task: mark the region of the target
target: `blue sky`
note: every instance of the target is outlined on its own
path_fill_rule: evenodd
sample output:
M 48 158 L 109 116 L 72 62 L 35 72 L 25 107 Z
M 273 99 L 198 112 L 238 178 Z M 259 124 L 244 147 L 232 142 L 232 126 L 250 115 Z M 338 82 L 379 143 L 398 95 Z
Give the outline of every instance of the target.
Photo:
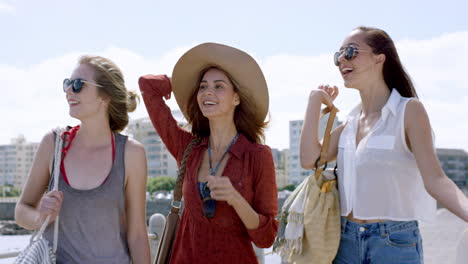
M 212 41 L 229 44 L 240 48 L 253 50 L 260 56 L 285 53 L 290 54 L 313 55 L 329 52 L 337 47 L 345 35 L 353 28 L 359 25 L 370 25 L 383 28 L 395 39 L 428 39 L 446 32 L 462 31 L 468 29 L 468 21 L 467 17 L 468 1 L 338 1 L 334 0 L 324 1 L 243 1 L 100 1 L 90 0 L 78 1 L 58 0 L 54 1 L 46 0 L 37 1 L 27 0 L 0 1 L 11 6 L 15 11 L 8 13 L 0 13 L 0 31 L 2 35 L 2 42 L 0 52 L 1 63 L 25 66 L 38 63 L 43 59 L 79 50 L 103 49 L 112 46 L 130 49 L 145 56 L 156 58 L 173 47 L 198 42 Z
M 77 122 L 68 117 L 68 108 L 61 90 L 61 81 L 71 73 L 79 55 L 87 53 L 103 55 L 112 59 L 123 69 L 129 89 L 137 89 L 136 80 L 140 75 L 150 73 L 170 73 L 177 59 L 187 50 L 197 44 L 208 41 L 226 44 L 245 50 L 256 58 L 264 71 L 270 90 L 271 127 L 267 134 L 267 143 L 276 148 L 288 148 L 288 120 L 302 119 L 306 106 L 308 93 L 320 83 L 342 85 L 342 81 L 332 62 L 332 54 L 351 30 L 360 25 L 376 26 L 385 29 L 395 41 L 402 60 L 416 84 L 416 88 L 429 113 L 437 138 L 437 147 L 468 148 L 468 140 L 453 133 L 454 129 L 468 131 L 467 121 L 468 87 L 465 77 L 468 66 L 468 1 L 228 1 L 48 1 L 0 0 L 0 86 L 3 96 L 0 102 L 0 121 L 3 125 L 0 131 L 0 144 L 8 144 L 11 138 L 21 133 L 30 141 L 38 141 L 47 130 L 60 124 L 72 124 Z M 337 101 L 341 120 L 359 99 L 356 92 L 344 89 Z M 142 104 L 130 117 L 137 118 L 147 115 Z M 170 107 L 176 109 L 176 104 L 171 100 Z

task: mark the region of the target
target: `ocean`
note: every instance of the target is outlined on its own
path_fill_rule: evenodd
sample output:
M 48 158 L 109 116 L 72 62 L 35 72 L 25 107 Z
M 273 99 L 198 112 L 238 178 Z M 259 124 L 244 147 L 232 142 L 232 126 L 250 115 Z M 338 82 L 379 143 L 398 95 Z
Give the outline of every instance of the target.
M 468 224 L 455 216 L 446 209 L 439 209 L 437 213 L 436 221 L 432 223 L 428 223 L 420 222 L 421 233 L 423 238 L 424 256 L 424 263 L 429 264 L 456 263 L 456 259 L 457 253 L 465 252 L 468 247 L 468 240 L 460 240 L 464 235 L 468 235 Z M 30 235 L 0 236 L 0 254 L 13 251 L 19 251 L 25 248 L 29 242 Z M 281 264 L 280 257 L 275 254 L 265 255 L 265 264 Z M 11 264 L 14 258 L 8 259 L 0 259 L 0 264 Z M 271 248 L 263 250 L 266 253 L 271 252 Z M 468 261 L 464 261 L 463 263 L 468 263 Z
M 0 255 L 9 252 L 17 251 L 21 251 L 23 249 L 29 244 L 29 240 L 31 235 L 16 235 L 10 236 L 4 235 L 0 235 Z M 0 264 L 9 264 L 13 263 L 14 259 L 15 258 L 10 258 L 8 259 L 0 259 Z
M 30 235 L 18 235 L 10 236 L 0 235 L 0 255 L 4 253 L 15 251 L 20 251 L 26 247 L 29 243 Z M 281 262 L 280 257 L 277 255 L 270 254 L 265 256 L 265 264 L 280 264 Z M 0 259 L 0 264 L 10 264 L 14 262 L 14 258 L 10 258 L 6 259 Z M 271 248 L 263 250 L 265 252 L 271 252 Z

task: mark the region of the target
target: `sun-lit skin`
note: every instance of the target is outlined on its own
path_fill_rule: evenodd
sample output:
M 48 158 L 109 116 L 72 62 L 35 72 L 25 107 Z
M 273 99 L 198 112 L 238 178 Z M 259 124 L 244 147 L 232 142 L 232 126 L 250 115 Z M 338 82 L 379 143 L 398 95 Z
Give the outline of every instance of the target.
M 88 83 L 84 83 L 82 88 L 79 93 L 73 93 L 71 87 L 66 89 L 66 98 L 69 105 L 69 115 L 82 121 L 92 116 L 107 119 L 107 108 L 108 102 L 98 95 L 98 89 L 100 88 L 95 85 Z M 94 76 L 94 71 L 91 66 L 85 64 L 81 64 L 76 67 L 71 76 L 70 79 L 81 79 L 92 83 L 96 83 Z
M 215 176 L 211 176 L 209 172 L 209 160 L 207 152 L 205 153 L 198 172 L 198 182 L 208 182 L 207 186 L 211 191 L 211 197 L 216 200 L 221 201 L 225 201 L 232 206 L 243 222 L 247 229 L 254 229 L 258 228 L 260 222 L 258 214 L 245 199 L 233 186 L 228 176 L 221 175 L 226 165 L 228 158 L 221 160 L 224 152 L 232 139 L 238 132 L 234 122 L 234 115 L 235 109 L 240 103 L 240 97 L 234 90 L 234 86 L 226 74 L 221 70 L 214 68 L 208 70 L 202 77 L 197 94 L 197 99 L 198 105 L 202 113 L 209 121 L 210 131 L 210 135 L 209 139 L 211 144 L 213 164 L 221 163 L 218 171 Z
M 383 67 L 386 59 L 385 54 L 374 54 L 370 46 L 365 43 L 365 33 L 360 30 L 354 30 L 346 37 L 339 50 L 351 45 L 361 51 L 356 56 L 348 60 L 341 53 L 338 69 L 343 78 L 344 86 L 348 88 L 353 88 L 359 91 L 361 100 L 361 112 L 359 118 L 358 128 L 356 132 L 356 145 L 369 134 L 374 126 L 381 116 L 381 110 L 387 102 L 393 87 L 388 87 L 384 79 Z M 435 152 L 429 119 L 422 103 L 417 98 L 413 98 L 407 103 L 404 120 L 406 144 L 414 156 L 424 182 L 424 187 L 429 194 L 453 213 L 468 222 L 468 199 L 453 182 L 446 176 L 441 167 Z M 302 131 L 300 150 L 301 166 L 306 169 L 312 169 L 322 147 L 317 135 L 321 104 L 325 104 L 329 107 L 334 107 L 333 102 L 339 94 L 338 86 L 320 85 L 317 89 L 313 89 L 310 94 Z M 338 144 L 341 133 L 346 123 L 344 123 L 332 131 L 329 145 L 328 156 L 331 161 L 337 158 Z M 384 221 L 386 219 L 374 219 L 366 220 L 354 218 L 352 212 L 347 219 L 360 223 Z
M 224 72 L 218 69 L 209 69 L 204 75 L 200 83 L 197 98 L 198 105 L 204 116 L 211 120 L 216 119 L 224 119 L 233 120 L 235 107 L 239 104 L 239 96 L 234 91 L 234 86 Z
M 108 110 L 110 98 L 106 98 L 100 94 L 98 89 L 102 89 L 95 79 L 95 71 L 89 64 L 79 64 L 74 70 L 69 78 L 72 80 L 79 79 L 89 82 L 84 84 L 79 92 L 74 93 L 71 86 L 65 89 L 65 97 L 69 105 L 69 112 L 70 116 L 80 120 L 80 127 L 73 141 L 73 147 L 69 149 L 63 163 L 71 187 L 80 190 L 91 190 L 101 185 L 109 174 L 113 166 L 112 153 L 112 138 Z M 63 191 L 54 190 L 44 194 L 52 171 L 52 165 L 55 135 L 50 131 L 42 140 L 20 199 L 15 210 L 15 218 L 18 224 L 28 229 L 39 229 L 48 215 L 52 223 L 61 212 L 62 201 L 66 198 Z M 126 236 L 130 255 L 133 263 L 149 263 L 150 255 L 145 219 L 145 190 L 147 176 L 145 148 L 137 141 L 129 138 L 125 145 L 125 190 L 125 214 L 127 223 Z
M 370 84 L 374 84 L 378 82 L 383 82 L 383 78 L 382 71 L 383 63 L 379 63 L 384 61 L 384 55 L 377 55 L 372 53 L 372 48 L 365 43 L 365 34 L 358 30 L 356 30 L 351 32 L 349 36 L 344 40 L 340 48 L 341 52 L 345 47 L 350 46 L 357 48 L 359 50 L 363 50 L 360 52 L 358 51 L 356 56 L 349 61 L 345 59 L 343 53 L 339 58 L 340 66 L 339 64 L 338 69 L 343 78 L 344 86 L 348 88 L 355 88 L 359 90 L 365 89 Z

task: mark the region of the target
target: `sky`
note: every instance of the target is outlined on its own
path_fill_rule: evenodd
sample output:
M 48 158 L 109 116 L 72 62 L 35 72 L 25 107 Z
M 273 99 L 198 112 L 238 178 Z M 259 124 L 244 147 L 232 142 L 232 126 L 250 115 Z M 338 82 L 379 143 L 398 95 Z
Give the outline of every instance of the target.
M 289 121 L 303 119 L 309 92 L 324 82 L 341 88 L 336 104 L 340 111 L 338 116 L 342 121 L 354 105 L 359 102 L 358 91 L 343 87 L 343 82 L 332 60 L 333 54 L 353 28 L 362 25 L 382 28 L 394 39 L 402 61 L 414 82 L 421 101 L 425 106 L 435 133 L 437 147 L 468 149 L 468 83 L 466 79 L 468 66 L 468 1 L 338 1 L 334 0 L 324 1 L 219 1 L 98 1 L 0 0 L 0 144 L 9 144 L 11 139 L 22 133 L 30 142 L 39 142 L 48 130 L 60 125 L 80 123 L 68 116 L 68 107 L 62 88 L 63 79 L 70 76 L 80 55 L 89 54 L 105 56 L 116 62 L 123 71 L 128 89 L 139 92 L 137 82 L 139 76 L 146 74 L 170 74 L 179 57 L 191 47 L 204 42 L 217 42 L 244 50 L 255 58 L 264 72 L 269 88 L 271 121 L 266 134 L 266 143 L 272 147 L 282 149 L 289 147 Z M 129 114 L 132 119 L 148 116 L 142 103 L 134 113 Z M 173 110 L 179 109 L 172 98 L 168 103 Z

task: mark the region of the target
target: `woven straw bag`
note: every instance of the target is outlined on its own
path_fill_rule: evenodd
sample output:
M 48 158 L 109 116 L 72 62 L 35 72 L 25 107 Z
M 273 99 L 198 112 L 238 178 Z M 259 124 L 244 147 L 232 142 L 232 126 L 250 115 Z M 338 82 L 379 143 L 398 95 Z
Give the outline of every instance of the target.
M 290 256 L 289 261 L 298 264 L 304 263 L 311 264 L 331 264 L 336 255 L 339 245 L 341 233 L 339 193 L 338 195 L 337 184 L 336 169 L 326 170 L 328 149 L 332 125 L 336 115 L 337 110 L 334 106 L 330 112 L 329 118 L 323 141 L 321 153 L 315 164 L 315 174 L 308 177 L 308 191 L 304 214 L 304 233 L 302 249 L 302 255 L 294 254 Z

